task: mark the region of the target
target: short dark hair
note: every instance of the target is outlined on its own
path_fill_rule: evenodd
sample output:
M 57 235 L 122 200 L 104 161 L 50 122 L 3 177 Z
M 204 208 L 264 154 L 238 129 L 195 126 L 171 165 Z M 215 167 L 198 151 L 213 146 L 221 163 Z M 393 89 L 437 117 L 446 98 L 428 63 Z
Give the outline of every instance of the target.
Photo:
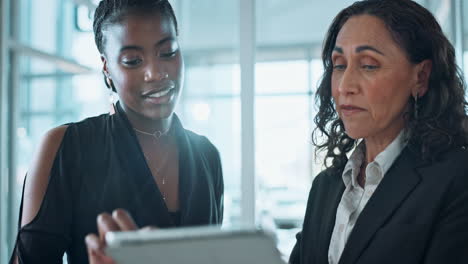
M 173 21 L 177 35 L 178 33 L 178 29 L 177 20 L 172 7 L 168 0 L 102 0 L 96 9 L 94 15 L 93 28 L 96 46 L 102 55 L 104 52 L 105 39 L 103 35 L 103 28 L 107 25 L 119 22 L 127 15 L 132 13 L 143 14 L 149 14 L 152 12 L 157 12 L 168 17 Z
M 339 31 L 349 18 L 359 15 L 369 15 L 377 17 L 383 21 L 395 41 L 405 52 L 409 61 L 416 64 L 428 59 L 432 61 L 432 69 L 429 80 L 429 85 L 427 93 L 418 99 L 416 112 L 414 98 L 408 98 L 411 105 L 409 112 L 405 116 L 406 122 L 407 140 L 410 147 L 415 149 L 423 158 L 432 160 L 436 158 L 438 154 L 455 147 L 466 147 L 468 143 L 466 130 L 464 126 L 467 119 L 466 113 L 465 86 L 461 71 L 456 64 L 454 48 L 443 33 L 440 26 L 432 14 L 426 9 L 417 3 L 409 0 L 366 0 L 356 2 L 343 10 L 335 17 L 326 35 L 322 52 L 322 57 L 324 72 L 316 94 L 316 99 L 319 109 L 315 119 L 316 128 L 313 133 L 312 140 L 318 150 L 326 150 L 325 165 L 332 168 L 341 169 L 346 165 L 347 159 L 346 153 L 352 150 L 356 143 L 355 139 L 350 138 L 345 132 L 343 123 L 336 112 L 331 93 L 331 79 L 333 68 L 331 57 Z M 325 141 L 318 142 L 321 134 L 325 137 Z M 331 167 L 326 163 L 331 158 Z

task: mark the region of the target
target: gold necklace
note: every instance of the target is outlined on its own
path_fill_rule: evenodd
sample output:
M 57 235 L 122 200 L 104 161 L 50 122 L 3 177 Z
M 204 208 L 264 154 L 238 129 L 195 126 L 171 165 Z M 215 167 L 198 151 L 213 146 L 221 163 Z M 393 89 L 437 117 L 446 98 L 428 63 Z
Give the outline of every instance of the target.
M 133 128 L 135 131 L 140 133 L 144 135 L 151 136 L 155 139 L 154 143 L 156 147 L 157 140 L 158 141 L 162 136 L 166 136 L 168 134 L 169 128 L 166 132 L 156 131 L 154 133 L 150 133 Z M 162 166 L 158 168 L 155 166 L 156 167 L 155 174 L 156 177 L 161 176 L 160 171 L 162 170 L 163 166 Z M 147 154 L 143 151 L 143 153 L 148 165 L 151 163 L 150 159 L 149 159 Z M 163 188 L 166 183 L 166 175 L 162 175 L 162 186 Z M 166 201 L 166 195 L 162 188 L 160 188 L 160 191 L 162 195 L 164 201 Z M 169 155 L 165 155 L 166 157 L 163 163 L 162 161 L 161 164 L 162 164 L 166 163 L 169 158 Z M 165 154 L 168 154 L 168 149 Z
M 135 131 L 145 135 L 151 136 L 155 138 L 157 140 L 163 136 L 167 135 L 170 129 L 169 129 L 164 132 L 157 130 L 153 133 L 146 132 L 138 129 L 137 128 L 133 128 Z

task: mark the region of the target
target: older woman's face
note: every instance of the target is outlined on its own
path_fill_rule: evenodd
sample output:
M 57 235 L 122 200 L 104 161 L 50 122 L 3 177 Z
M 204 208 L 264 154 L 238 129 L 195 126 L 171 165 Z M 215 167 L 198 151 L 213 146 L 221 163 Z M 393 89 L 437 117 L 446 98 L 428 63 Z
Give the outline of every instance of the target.
M 332 57 L 333 66 L 332 81 L 332 95 L 336 105 L 336 109 L 345 126 L 346 132 L 351 138 L 384 138 L 396 136 L 404 126 L 404 114 L 408 105 L 409 99 L 418 83 L 418 66 L 409 62 L 404 51 L 393 39 L 382 20 L 376 17 L 368 15 L 361 15 L 350 18 L 343 26 L 338 34 Z

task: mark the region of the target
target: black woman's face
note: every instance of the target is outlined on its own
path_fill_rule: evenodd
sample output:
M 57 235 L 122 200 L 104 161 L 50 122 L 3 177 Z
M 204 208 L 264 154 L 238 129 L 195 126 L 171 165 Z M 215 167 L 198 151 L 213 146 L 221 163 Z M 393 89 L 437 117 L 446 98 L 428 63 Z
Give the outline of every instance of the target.
M 109 75 L 125 108 L 150 119 L 156 120 L 169 117 L 173 112 L 183 85 L 184 65 L 177 38 L 176 30 L 173 22 L 170 18 L 156 13 L 144 15 L 131 14 L 124 17 L 121 22 L 106 26 L 103 32 L 105 42 L 103 58 L 104 69 Z

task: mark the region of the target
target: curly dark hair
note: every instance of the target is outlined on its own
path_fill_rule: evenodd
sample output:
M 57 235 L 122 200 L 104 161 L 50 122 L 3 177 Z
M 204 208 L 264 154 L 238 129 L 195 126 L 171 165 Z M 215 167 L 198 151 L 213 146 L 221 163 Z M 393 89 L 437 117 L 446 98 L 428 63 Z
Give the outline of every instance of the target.
M 121 22 L 124 17 L 130 14 L 136 14 L 143 15 L 155 13 L 155 12 L 168 17 L 173 21 L 177 35 L 178 33 L 178 26 L 176 17 L 173 9 L 168 0 L 102 0 L 97 7 L 94 14 L 93 28 L 96 46 L 100 53 L 104 55 L 105 38 L 103 31 L 106 26 Z M 106 81 L 106 77 L 104 75 L 104 81 L 107 87 L 116 93 L 114 86 Z
M 346 134 L 344 126 L 335 109 L 331 91 L 331 79 L 333 68 L 331 57 L 339 31 L 349 18 L 358 15 L 369 15 L 374 16 L 382 20 L 396 42 L 405 52 L 409 61 L 416 64 L 428 59 L 432 61 L 432 69 L 429 80 L 429 87 L 425 95 L 419 98 L 415 112 L 415 101 L 412 97 L 408 99 L 411 107 L 409 111 L 405 116 L 408 145 L 419 153 L 424 160 L 434 160 L 441 153 L 455 147 L 464 147 L 468 146 L 468 140 L 465 126 L 467 118 L 466 111 L 467 103 L 465 99 L 465 85 L 461 71 L 456 65 L 454 48 L 443 33 L 440 26 L 432 14 L 426 9 L 415 2 L 407 0 L 363 0 L 355 3 L 341 11 L 334 19 L 326 35 L 322 52 L 322 58 L 324 69 L 324 73 L 316 94 L 316 100 L 319 110 L 314 120 L 316 127 L 313 132 L 312 141 L 319 151 L 326 150 L 325 163 L 326 168 L 341 170 L 348 160 L 346 154 L 354 148 L 356 140 L 351 138 Z M 320 136 L 324 136 L 325 140 L 319 141 Z M 327 163 L 331 158 L 331 164 Z

